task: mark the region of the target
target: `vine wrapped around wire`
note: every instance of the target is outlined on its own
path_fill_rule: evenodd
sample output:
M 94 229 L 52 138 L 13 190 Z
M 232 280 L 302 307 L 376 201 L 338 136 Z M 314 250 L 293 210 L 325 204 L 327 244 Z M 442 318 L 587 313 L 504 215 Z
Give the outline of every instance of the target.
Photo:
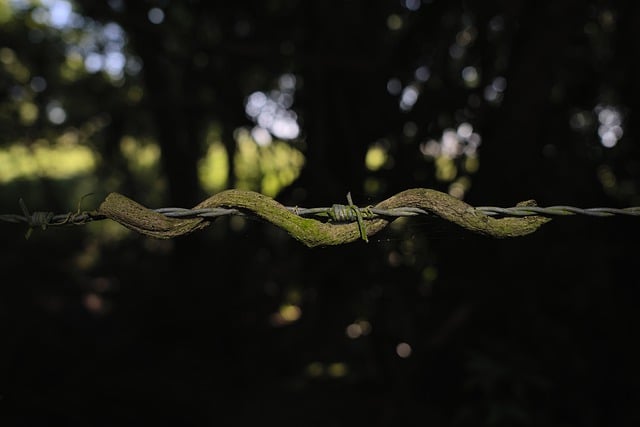
M 345 244 L 361 239 L 365 241 L 400 216 L 431 215 L 453 223 L 469 231 L 494 238 L 510 238 L 531 234 L 554 216 L 582 214 L 597 216 L 609 216 L 617 214 L 640 216 L 640 207 L 620 209 L 606 208 L 581 209 L 567 206 L 539 207 L 533 199 L 519 203 L 514 208 L 474 207 L 445 193 L 430 189 L 414 188 L 399 193 L 375 205 L 361 208 L 354 205 L 350 194 L 347 195 L 348 205 L 335 204 L 329 208 L 311 208 L 285 207 L 273 199 L 256 192 L 239 190 L 226 190 L 210 197 L 191 209 L 173 208 L 150 209 L 119 193 L 110 193 L 95 211 L 80 211 L 80 203 L 76 212 L 58 215 L 48 212 L 29 212 L 21 199 L 20 205 L 24 215 L 0 215 L 0 219 L 9 222 L 25 222 L 29 227 L 27 238 L 33 228 L 61 225 L 78 225 L 97 220 L 111 219 L 138 233 L 160 239 L 168 239 L 188 234 L 205 227 L 218 217 L 225 215 L 245 215 L 261 219 L 287 231 L 290 235 L 308 247 L 327 246 Z

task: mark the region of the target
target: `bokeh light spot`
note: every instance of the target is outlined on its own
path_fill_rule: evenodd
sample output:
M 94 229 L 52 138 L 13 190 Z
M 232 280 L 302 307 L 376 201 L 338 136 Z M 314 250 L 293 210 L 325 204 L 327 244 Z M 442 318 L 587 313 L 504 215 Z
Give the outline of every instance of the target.
M 405 87 L 401 94 L 401 98 L 399 104 L 401 110 L 406 111 L 410 111 L 413 107 L 417 101 L 419 96 L 419 90 L 417 86 L 413 85 L 408 85 L 410 86 Z
M 398 95 L 401 93 L 402 89 L 402 84 L 400 80 L 396 78 L 392 78 L 388 80 L 387 85 L 387 91 L 392 95 Z
M 599 124 L 597 133 L 600 138 L 601 145 L 607 148 L 614 147 L 622 136 L 624 132 L 622 126 L 622 115 L 620 111 L 617 107 L 609 105 L 597 105 L 594 109 L 600 124 Z
M 378 170 L 384 166 L 388 158 L 386 150 L 380 145 L 376 144 L 369 148 L 366 154 L 365 159 L 365 165 L 370 171 L 374 171 Z
M 25 125 L 30 125 L 34 123 L 38 118 L 39 112 L 37 105 L 33 103 L 29 102 L 25 102 L 20 104 L 18 111 L 19 113 L 20 122 Z
M 395 31 L 401 29 L 403 25 L 403 21 L 401 17 L 399 15 L 395 14 L 391 14 L 387 19 L 387 27 L 391 30 Z
M 411 355 L 412 351 L 411 347 L 408 343 L 404 342 L 400 342 L 396 347 L 396 353 L 399 357 L 403 358 L 407 358 Z
M 294 101 L 294 97 L 296 86 L 296 78 L 294 74 L 287 73 L 280 76 L 278 80 L 278 89 L 270 91 L 269 94 L 261 91 L 257 91 L 250 94 L 247 98 L 245 104 L 245 113 L 260 127 L 266 130 L 276 137 L 285 140 L 292 140 L 297 138 L 300 134 L 300 129 L 296 112 L 291 109 Z M 262 142 L 267 140 L 263 137 L 259 137 Z
M 474 66 L 468 66 L 463 68 L 461 75 L 464 82 L 467 87 L 474 88 L 478 86 L 480 78 L 478 71 Z
M 424 65 L 419 67 L 415 70 L 415 71 L 414 75 L 417 81 L 421 82 L 425 82 L 430 78 L 431 74 L 431 72 L 428 66 Z
M 409 10 L 414 11 L 420 10 L 419 9 L 421 5 L 421 0 L 401 0 L 401 2 L 402 6 Z
M 149 10 L 147 16 L 149 21 L 152 23 L 157 25 L 162 23 L 164 21 L 165 17 L 164 11 L 160 8 L 154 7 Z
M 340 378 L 346 376 L 348 372 L 348 368 L 346 364 L 344 363 L 338 362 L 334 362 L 336 363 L 331 363 L 327 368 L 327 373 L 332 377 L 336 378 Z
M 59 102 L 55 101 L 51 101 L 46 107 L 47 117 L 50 122 L 57 125 L 61 124 L 65 122 L 67 117 L 67 113 L 66 112 Z

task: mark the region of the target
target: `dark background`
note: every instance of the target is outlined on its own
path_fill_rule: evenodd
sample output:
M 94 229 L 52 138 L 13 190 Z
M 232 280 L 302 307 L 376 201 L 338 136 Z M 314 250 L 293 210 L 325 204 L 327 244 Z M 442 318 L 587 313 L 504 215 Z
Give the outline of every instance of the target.
M 269 224 L 220 218 L 206 230 L 170 241 L 158 241 L 114 228 L 113 233 L 91 234 L 101 224 L 37 230 L 26 241 L 22 225 L 1 223 L 0 348 L 0 425 L 122 426 L 142 424 L 192 426 L 296 423 L 307 426 L 380 425 L 496 426 L 636 426 L 640 424 L 638 328 L 638 217 L 557 217 L 530 236 L 501 241 L 479 236 L 432 218 L 409 218 L 365 241 L 310 250 Z M 70 31 L 44 24 L 34 3 L 1 1 L 0 48 L 8 48 L 32 75 L 46 78 L 46 89 L 34 91 L 33 80 L 18 77 L 6 58 L 0 65 L 0 146 L 58 137 L 68 127 L 82 128 L 97 118 L 105 124 L 83 142 L 102 158 L 92 175 L 61 179 L 33 176 L 2 183 L 0 213 L 20 213 L 17 201 L 22 196 L 31 210 L 74 211 L 82 193 L 97 193 L 82 202 L 83 209 L 94 208 L 109 191 L 118 191 L 148 206 L 193 206 L 208 196 L 196 174 L 208 126 L 215 123 L 230 160 L 234 158 L 236 128 L 255 126 L 244 107 L 250 93 L 275 90 L 282 74 L 296 76 L 294 110 L 301 134 L 285 141 L 305 154 L 302 173 L 274 197 L 287 206 L 318 207 L 344 202 L 348 191 L 358 205 L 373 204 L 407 188 L 424 187 L 457 194 L 472 205 L 509 207 L 531 198 L 542 206 L 623 207 L 640 205 L 639 52 L 640 3 L 631 1 L 275 1 L 74 1 L 74 10 L 85 22 Z M 81 45 L 82 35 L 114 21 L 126 34 L 125 53 L 143 66 L 114 79 L 103 73 L 81 72 L 69 80 L 62 72 L 70 46 Z M 118 148 L 124 135 L 156 140 L 162 157 L 156 172 L 141 176 L 130 172 Z M 442 176 L 441 154 L 429 155 L 425 147 L 466 122 L 482 137 L 478 148 L 443 159 L 454 175 Z M 60 100 L 67 113 L 65 123 L 52 123 L 42 114 L 28 125 L 17 119 L 25 96 L 43 112 L 51 99 Z M 370 145 L 383 146 L 388 160 L 379 170 L 368 170 L 364 160 Z M 353 324 L 364 326 L 363 335 L 351 339 L 344 331 Z M 396 350 L 399 343 L 409 344 L 412 354 L 401 358 Z M 236 188 L 237 173 L 231 167 L 225 187 Z M 281 322 L 285 310 L 301 313 L 298 320 Z M 163 22 L 151 23 L 149 10 L 163 11 Z M 416 89 L 417 99 L 402 98 L 407 86 Z

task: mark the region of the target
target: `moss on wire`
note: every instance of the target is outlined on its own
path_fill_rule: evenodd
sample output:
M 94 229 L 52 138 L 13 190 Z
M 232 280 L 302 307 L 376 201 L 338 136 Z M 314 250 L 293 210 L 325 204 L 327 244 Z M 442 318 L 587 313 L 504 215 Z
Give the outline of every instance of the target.
M 371 236 L 379 232 L 395 219 L 386 217 L 366 218 L 360 221 L 347 223 L 325 222 L 310 218 L 302 218 L 271 198 L 256 192 L 237 190 L 227 190 L 214 195 L 197 205 L 193 209 L 214 208 L 233 208 L 257 217 L 285 230 L 294 238 L 309 247 L 341 245 Z M 543 224 L 551 219 L 535 215 L 523 217 L 494 218 L 447 194 L 432 189 L 416 188 L 403 191 L 375 205 L 376 209 L 391 209 L 403 207 L 417 208 L 455 224 L 470 231 L 495 238 L 506 238 L 523 236 L 534 232 Z M 119 193 L 111 193 L 105 199 L 98 209 L 90 214 L 95 216 L 109 218 L 138 233 L 162 239 L 168 239 L 191 233 L 207 226 L 211 221 L 203 217 L 189 218 L 171 218 L 147 208 Z M 519 203 L 518 206 L 536 206 L 534 200 Z

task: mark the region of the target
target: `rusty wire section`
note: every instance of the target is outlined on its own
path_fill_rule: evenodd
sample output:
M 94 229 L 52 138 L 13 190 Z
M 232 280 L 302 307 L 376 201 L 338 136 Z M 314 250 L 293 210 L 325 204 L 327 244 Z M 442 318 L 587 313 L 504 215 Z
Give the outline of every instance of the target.
M 381 209 L 370 206 L 362 208 L 353 205 L 348 194 L 349 205 L 335 204 L 330 207 L 309 208 L 295 207 L 285 207 L 291 212 L 302 217 L 311 217 L 321 220 L 337 222 L 359 222 L 364 219 L 410 217 L 420 215 L 430 215 L 426 210 L 413 207 L 405 207 L 390 209 Z M 608 217 L 617 215 L 634 216 L 640 216 L 640 207 L 616 208 L 599 207 L 586 209 L 569 206 L 552 206 L 548 207 L 522 206 L 505 208 L 489 206 L 481 206 L 472 208 L 492 217 L 509 217 L 540 216 L 547 217 L 581 215 L 600 217 Z M 35 228 L 45 229 L 50 226 L 79 225 L 108 218 L 88 211 L 79 211 L 62 214 L 54 214 L 53 212 L 37 211 L 30 213 L 22 199 L 18 200 L 23 214 L 0 214 L 0 221 L 27 224 L 30 229 Z M 224 216 L 238 215 L 242 216 L 247 215 L 239 209 L 229 208 L 210 208 L 192 209 L 169 207 L 154 209 L 154 211 L 171 218 L 198 218 L 213 219 Z

